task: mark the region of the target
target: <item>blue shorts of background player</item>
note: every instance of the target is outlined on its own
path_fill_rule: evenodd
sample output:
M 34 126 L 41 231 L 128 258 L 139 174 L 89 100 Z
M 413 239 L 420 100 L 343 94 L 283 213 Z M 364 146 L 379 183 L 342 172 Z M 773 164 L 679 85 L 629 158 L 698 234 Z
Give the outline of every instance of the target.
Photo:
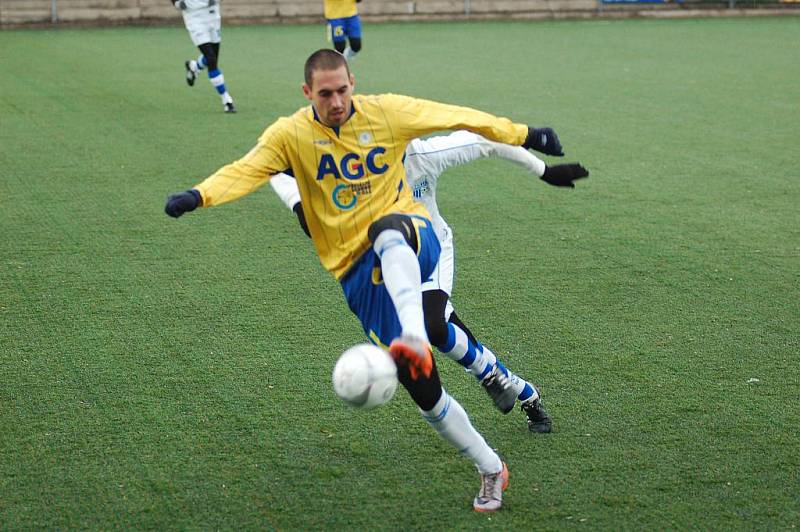
M 348 61 L 354 58 L 357 53 L 362 49 L 362 35 L 360 18 L 357 14 L 348 18 L 329 19 L 328 24 L 331 38 L 336 50 L 343 54 Z
M 381 276 L 380 259 L 371 246 L 354 264 L 341 281 L 342 287 L 350 309 L 359 319 L 366 335 L 375 344 L 387 349 L 393 340 L 401 335 L 402 329 L 395 308 Z M 416 252 L 420 268 L 422 282 L 429 280 L 438 262 L 440 250 L 440 243 L 434 231 L 430 220 L 419 216 L 409 215 L 415 230 L 409 243 Z

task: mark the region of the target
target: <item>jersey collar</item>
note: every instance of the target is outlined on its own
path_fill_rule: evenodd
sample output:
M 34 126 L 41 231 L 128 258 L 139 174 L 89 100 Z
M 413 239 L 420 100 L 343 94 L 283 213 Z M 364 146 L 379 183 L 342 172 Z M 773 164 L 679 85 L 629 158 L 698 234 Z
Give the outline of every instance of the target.
M 319 123 L 322 127 L 327 127 L 320 121 L 316 110 L 312 104 L 310 107 L 313 114 L 313 120 Z M 351 100 L 351 109 L 348 117 L 348 121 L 356 112 L 355 100 Z M 332 127 L 328 129 L 333 130 L 338 138 L 340 127 Z

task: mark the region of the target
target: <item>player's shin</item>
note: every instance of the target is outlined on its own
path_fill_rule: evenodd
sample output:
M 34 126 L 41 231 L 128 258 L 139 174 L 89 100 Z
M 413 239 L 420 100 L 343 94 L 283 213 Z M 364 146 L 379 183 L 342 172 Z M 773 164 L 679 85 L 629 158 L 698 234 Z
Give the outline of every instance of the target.
M 431 409 L 426 411 L 420 410 L 425 420 L 436 430 L 439 435 L 458 449 L 461 454 L 471 459 L 475 464 L 480 473 L 485 474 L 496 473 L 502 469 L 502 463 L 499 457 L 489 446 L 484 439 L 473 427 L 464 409 L 457 401 L 442 390 L 441 398 Z
M 471 341 L 468 335 L 459 327 L 451 322 L 448 322 L 447 326 L 448 332 L 448 339 L 446 345 L 441 346 L 437 346 L 444 354 L 461 365 L 479 380 L 485 376 L 492 368 L 493 360 L 489 361 L 480 346 Z

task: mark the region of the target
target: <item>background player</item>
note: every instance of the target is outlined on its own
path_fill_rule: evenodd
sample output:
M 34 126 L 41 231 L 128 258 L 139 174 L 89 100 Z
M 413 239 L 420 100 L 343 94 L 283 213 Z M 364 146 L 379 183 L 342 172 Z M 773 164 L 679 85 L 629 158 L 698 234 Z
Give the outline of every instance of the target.
M 344 55 L 348 61 L 353 59 L 362 47 L 361 23 L 356 4 L 362 0 L 324 0 L 324 15 L 327 21 L 327 28 L 329 37 L 332 41 L 336 50 Z
M 485 157 L 496 156 L 517 164 L 551 184 L 558 186 L 573 186 L 573 180 L 588 176 L 587 172 L 579 164 L 549 166 L 525 149 L 491 141 L 468 131 L 457 131 L 449 135 L 412 140 L 406 149 L 404 164 L 409 185 L 413 190 L 415 199 L 425 205 L 429 212 L 442 249 L 438 265 L 431 279 L 422 284 L 426 329 L 431 343 L 446 355 L 463 366 L 480 381 L 503 413 L 510 412 L 517 399 L 526 416 L 529 429 L 533 432 L 550 432 L 552 428 L 551 420 L 541 403 L 538 391 L 533 385 L 508 370 L 490 349 L 480 343 L 457 316 L 450 301 L 454 278 L 454 247 L 452 230 L 440 214 L 436 198 L 437 178 L 448 168 Z M 308 235 L 297 185 L 293 177 L 279 173 L 270 180 L 270 184 L 286 206 L 296 213 L 303 229 Z
M 368 337 L 376 344 L 387 345 L 398 366 L 398 378 L 417 405 L 425 420 L 449 443 L 473 461 L 481 475 L 481 489 L 473 501 L 475 511 L 494 511 L 502 505 L 502 491 L 508 484 L 508 468 L 471 424 L 465 410 L 442 388 L 427 336 L 422 305 L 421 281 L 430 277 L 437 263 L 440 247 L 425 207 L 415 201 L 406 181 L 402 160 L 407 143 L 417 136 L 443 129 L 470 129 L 503 142 L 536 148 L 555 155 L 562 151 L 555 134 L 534 135 L 528 127 L 472 109 L 390 94 L 371 96 L 353 95 L 354 79 L 342 54 L 331 50 L 319 50 L 309 57 L 305 66 L 304 96 L 312 103 L 288 117 L 280 118 L 263 133 L 256 146 L 242 158 L 226 166 L 190 190 L 169 196 L 164 211 L 176 218 L 197 208 L 228 203 L 255 191 L 277 173 L 290 169 L 296 177 L 311 237 L 323 266 L 340 281 L 350 309 L 355 313 Z
M 172 0 L 173 5 L 180 10 L 185 24 L 193 43 L 197 46 L 201 53 L 197 60 L 187 60 L 185 64 L 187 85 L 193 86 L 199 70 L 208 69 L 208 79 L 220 96 L 225 113 L 232 113 L 236 111 L 233 99 L 227 91 L 223 74 L 218 64 L 221 40 L 221 18 L 218 0 Z

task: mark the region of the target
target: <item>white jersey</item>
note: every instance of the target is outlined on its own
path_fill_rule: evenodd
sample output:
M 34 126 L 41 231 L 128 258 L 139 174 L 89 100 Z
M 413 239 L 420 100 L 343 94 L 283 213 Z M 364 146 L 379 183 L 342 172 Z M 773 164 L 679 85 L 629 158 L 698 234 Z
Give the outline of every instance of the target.
M 431 215 L 435 231 L 440 241 L 444 241 L 451 232 L 449 226 L 440 214 L 436 200 L 436 190 L 439 176 L 450 167 L 471 162 L 484 157 L 497 156 L 519 165 L 539 177 L 543 175 L 545 168 L 544 162 L 522 147 L 508 145 L 491 141 L 479 135 L 465 131 L 457 131 L 449 135 L 432 137 L 427 139 L 415 139 L 408 145 L 404 162 L 409 185 L 413 190 L 414 198 L 425 205 Z
M 214 6 L 218 3 L 217 0 L 182 0 L 181 7 L 185 6 L 185 10 L 193 10 L 206 8 Z

